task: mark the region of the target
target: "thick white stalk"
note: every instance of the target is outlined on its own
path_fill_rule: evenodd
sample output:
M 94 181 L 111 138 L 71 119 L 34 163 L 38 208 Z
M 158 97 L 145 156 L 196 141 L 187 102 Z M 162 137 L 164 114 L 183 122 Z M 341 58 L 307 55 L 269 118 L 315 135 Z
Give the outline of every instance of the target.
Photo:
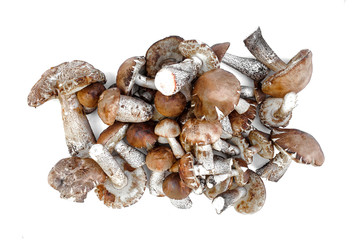
M 167 140 L 171 148 L 174 155 L 177 159 L 181 158 L 185 153 L 185 152 L 182 147 L 180 143 L 178 142 L 176 138 L 167 138 Z

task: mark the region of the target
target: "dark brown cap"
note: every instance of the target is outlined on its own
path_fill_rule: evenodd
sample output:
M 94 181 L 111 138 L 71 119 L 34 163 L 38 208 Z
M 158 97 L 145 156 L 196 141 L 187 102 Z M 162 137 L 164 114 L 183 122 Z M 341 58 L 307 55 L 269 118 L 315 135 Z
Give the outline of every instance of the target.
M 171 174 L 167 176 L 164 180 L 162 187 L 163 187 L 163 191 L 167 197 L 171 198 L 172 199 L 176 199 L 180 200 L 185 198 L 190 194 L 192 190 L 185 185 L 182 181 L 178 173 L 171 173 Z
M 150 149 L 156 144 L 158 137 L 154 132 L 155 124 L 155 123 L 151 121 L 146 121 L 148 122 L 136 123 L 131 124 L 127 131 L 126 136 L 126 138 L 129 144 L 134 147 L 139 148 L 145 148 Z
M 168 170 L 173 164 L 176 160 L 171 149 L 172 148 L 170 148 L 166 146 L 158 146 L 148 151 L 146 158 L 146 164 L 149 169 L 153 171 L 160 172 L 162 172 Z
M 230 45 L 230 42 L 226 42 L 222 43 L 214 44 L 211 48 L 214 52 L 218 58 L 219 62 L 221 62 Z

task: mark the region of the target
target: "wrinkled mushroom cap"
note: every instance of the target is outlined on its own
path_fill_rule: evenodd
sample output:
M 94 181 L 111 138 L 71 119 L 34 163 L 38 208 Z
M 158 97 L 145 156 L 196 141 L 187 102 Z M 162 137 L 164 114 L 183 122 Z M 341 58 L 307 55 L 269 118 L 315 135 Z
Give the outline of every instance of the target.
M 180 135 L 181 129 L 179 125 L 176 121 L 172 119 L 166 118 L 157 123 L 157 124 L 155 127 L 154 131 L 156 135 L 167 138 L 174 138 Z
M 199 75 L 200 75 L 213 69 L 219 68 L 220 67 L 220 63 L 217 56 L 213 51 L 207 44 L 198 42 L 197 40 L 185 40 L 179 44 L 179 49 L 182 55 L 186 58 L 191 58 L 195 57 L 199 58 L 202 62 L 202 65 L 200 70 L 199 71 Z
M 255 130 L 250 131 L 248 138 L 251 145 L 257 145 L 262 149 L 257 153 L 262 157 L 268 159 L 272 159 L 274 155 L 274 146 L 272 141 L 268 139 L 270 138 L 269 134 L 265 133 L 255 129 Z
M 234 136 L 238 136 L 239 137 L 243 135 L 241 134 L 248 131 L 251 129 L 253 120 L 255 119 L 257 113 L 256 109 L 257 105 L 255 101 L 248 99 L 244 99 L 250 104 L 247 111 L 241 114 L 240 114 L 235 110 L 233 111 L 228 115 L 233 133 Z
M 170 148 L 166 146 L 161 146 L 153 148 L 149 151 L 148 152 L 146 158 L 146 164 L 149 169 L 153 171 L 160 172 L 162 172 L 168 170 L 173 164 L 176 160 L 171 149 L 172 148 Z
M 207 120 L 212 120 L 221 119 L 225 116 L 229 115 L 234 109 L 238 102 L 240 98 L 240 94 L 241 88 L 239 80 L 231 73 L 222 69 L 216 69 L 205 73 L 198 78 L 194 84 L 194 88 L 192 92 L 192 102 L 195 106 L 194 109 L 194 113 L 197 118 L 204 118 Z
M 179 49 L 179 45 L 184 39 L 178 36 L 169 36 L 158 41 L 153 44 L 147 51 L 145 56 L 146 58 L 146 67 L 147 75 L 151 77 L 155 77 L 157 73 L 162 67 L 162 65 L 169 62 L 176 63 L 181 62 L 184 58 Z
M 37 107 L 41 105 L 50 99 L 55 98 L 59 94 L 72 94 L 84 88 L 92 83 L 99 82 L 106 83 L 106 78 L 103 72 L 95 68 L 90 64 L 84 61 L 79 60 L 75 60 L 70 62 L 65 62 L 51 68 L 43 73 L 41 77 L 32 88 L 28 96 L 28 105 L 33 107 Z
M 119 209 L 135 204 L 143 195 L 146 188 L 147 178 L 146 174 L 143 168 L 141 167 L 135 169 L 130 167 L 125 161 L 118 157 L 116 157 L 117 162 L 118 161 L 121 168 L 124 172 L 127 178 L 127 185 L 121 189 L 115 188 L 111 180 L 108 177 L 104 184 L 98 185 L 95 191 L 98 197 L 106 206 Z
M 84 200 L 87 196 L 87 193 L 99 184 L 103 183 L 106 179 L 106 175 L 98 164 L 93 160 L 89 158 L 69 157 L 71 158 L 65 158 L 56 163 L 49 173 L 48 177 L 48 181 L 49 185 L 60 192 L 62 198 L 73 198 L 77 202 L 84 202 Z
M 172 199 L 175 199 L 180 200 L 185 198 L 190 194 L 192 190 L 183 183 L 178 173 L 171 173 L 171 174 L 167 176 L 164 180 L 162 187 L 164 192 L 166 196 Z
M 106 90 L 100 95 L 100 97 L 98 103 L 98 114 L 101 119 L 104 123 L 108 125 L 112 125 L 115 121 L 119 107 L 118 106 L 120 99 L 121 93 L 120 95 L 120 90 L 117 88 L 111 88 Z
M 128 128 L 129 124 L 116 121 L 115 123 L 105 129 L 99 136 L 97 142 L 97 144 L 101 144 L 103 145 L 112 153 L 114 149 L 116 144 L 126 136 L 126 132 Z
M 148 122 L 136 123 L 131 124 L 127 131 L 126 136 L 126 138 L 129 144 L 134 147 L 139 148 L 145 148 L 149 149 L 153 147 L 157 141 L 158 140 L 158 136 L 154 133 L 155 123 L 151 121 L 146 121 Z
M 183 125 L 180 137 L 184 143 L 192 145 L 206 145 L 211 144 L 217 141 L 220 137 L 222 132 L 222 128 L 220 122 L 216 120 L 212 121 L 203 120 L 197 119 L 190 119 L 186 121 L 187 122 Z
M 194 190 L 198 189 L 200 186 L 200 182 L 195 173 L 194 168 L 194 159 L 193 155 L 189 152 L 188 152 L 181 157 L 179 164 L 179 172 L 178 170 L 181 179 L 186 185 L 188 187 Z
M 313 69 L 312 60 L 312 52 L 307 49 L 302 50 L 290 60 L 286 68 L 263 80 L 262 85 L 262 91 L 265 93 L 274 97 L 281 98 L 286 94 L 290 92 L 294 92 L 297 93 L 304 89 L 309 82 L 311 78 Z
M 155 95 L 154 100 L 155 107 L 159 113 L 166 117 L 176 117 L 180 115 L 183 111 L 185 108 L 187 103 L 186 98 L 181 92 L 178 92 L 170 96 L 163 95 L 160 91 L 157 91 Z
M 116 82 L 117 87 L 120 89 L 121 93 L 125 95 L 129 95 L 131 91 L 135 81 L 135 75 L 137 74 L 143 69 L 146 62 L 145 58 L 141 56 L 135 56 L 137 57 L 132 57 L 125 60 L 119 68 L 117 73 Z
M 315 166 L 321 166 L 324 162 L 325 159 L 324 154 L 319 144 L 315 138 L 311 135 L 307 133 L 297 129 L 287 129 L 273 129 L 271 135 L 271 140 L 274 142 L 278 149 L 287 152 L 291 156 L 293 160 L 299 163 L 308 164 Z

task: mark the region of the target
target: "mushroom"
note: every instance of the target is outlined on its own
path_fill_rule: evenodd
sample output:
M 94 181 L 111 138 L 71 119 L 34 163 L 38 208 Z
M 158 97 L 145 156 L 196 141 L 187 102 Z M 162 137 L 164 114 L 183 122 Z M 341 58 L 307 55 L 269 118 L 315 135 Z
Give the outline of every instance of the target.
M 149 186 L 150 194 L 160 197 L 164 196 L 162 189 L 162 184 L 164 177 L 165 173 L 173 164 L 176 160 L 170 148 L 166 146 L 160 146 L 152 149 L 147 153 L 146 160 L 146 164 L 148 168 L 152 171 L 149 181 Z
M 224 139 L 228 139 L 232 138 L 233 131 L 232 128 L 230 120 L 228 116 L 225 116 L 225 117 L 219 120 L 221 124 L 222 128 L 222 133 L 220 138 Z
M 178 36 L 169 36 L 158 41 L 151 45 L 147 51 L 145 56 L 146 58 L 146 67 L 147 75 L 154 78 L 159 70 L 161 69 L 163 65 L 167 65 L 181 62 L 184 58 L 184 57 L 179 50 L 179 45 L 184 39 Z
M 232 178 L 228 178 L 212 187 L 213 188 L 205 188 L 204 192 L 203 192 L 207 198 L 212 200 L 217 196 L 222 193 L 230 189 L 233 184 L 233 178 L 231 177 Z
M 126 133 L 126 138 L 128 143 L 132 146 L 136 148 L 139 148 L 148 150 L 152 149 L 155 145 L 158 139 L 158 136 L 154 133 L 155 123 L 151 121 L 146 121 L 148 122 L 139 123 L 135 123 L 131 124 Z
M 240 155 L 241 159 L 245 161 L 247 164 L 251 164 L 253 161 L 253 155 L 249 149 L 250 144 L 249 143 L 242 135 L 238 136 L 235 136 L 230 139 L 230 143 L 231 142 L 237 146 L 240 150 Z
M 255 155 L 257 153 L 262 157 L 268 159 L 272 159 L 274 156 L 274 147 L 273 142 L 269 140 L 269 134 L 263 132 L 256 129 L 253 130 L 249 132 L 248 138 L 251 145 L 248 149 L 249 150 L 251 155 Z
M 155 95 L 154 100 L 155 107 L 160 114 L 167 117 L 176 117 L 180 115 L 184 110 L 187 104 L 185 96 L 180 92 L 174 94 L 170 96 L 166 96 L 164 95 L 159 91 L 157 91 Z
M 192 105 L 194 105 L 194 113 L 197 118 L 202 119 L 211 120 L 222 119 L 233 111 L 235 107 L 238 103 L 240 99 L 240 92 L 241 88 L 239 80 L 231 73 L 222 69 L 215 69 L 205 73 L 198 78 L 194 85 L 193 93 L 192 98 Z
M 275 98 L 271 97 L 264 100 L 260 106 L 259 112 L 259 116 L 261 121 L 265 126 L 273 128 L 282 127 L 286 127 L 291 119 L 293 110 L 296 106 L 297 102 L 297 93 L 291 92 L 286 94 L 283 98 Z
M 50 99 L 58 97 L 61 105 L 62 116 L 66 142 L 69 152 L 71 156 L 87 157 L 89 149 L 96 141 L 87 118 L 85 115 L 81 105 L 80 105 L 75 93 L 80 90 L 95 82 L 100 82 L 105 83 L 106 79 L 104 74 L 87 62 L 77 60 L 70 62 L 66 62 L 51 68 L 44 73 L 38 81 L 32 88 L 28 96 L 28 105 L 34 107 L 38 107 Z
M 322 150 L 319 144 L 315 138 L 311 135 L 307 133 L 297 129 L 273 129 L 271 135 L 271 139 L 276 147 L 280 152 L 271 161 L 261 168 L 256 171 L 261 176 L 266 178 L 271 181 L 277 181 L 283 176 L 290 164 L 293 159 L 296 163 L 310 164 L 316 166 L 321 166 L 324 162 L 325 158 Z
M 230 45 L 230 43 L 229 42 L 226 42 L 222 43 L 214 44 L 211 48 L 216 55 L 219 61 L 220 62 L 221 62 Z
M 104 91 L 101 95 L 98 104 L 98 114 L 101 119 L 104 123 L 108 125 L 112 125 L 115 120 L 122 122 L 143 122 L 147 121 L 151 119 L 153 114 L 153 107 L 149 104 L 140 99 L 135 98 L 130 96 L 122 95 L 120 94 L 120 90 L 117 88 L 112 88 Z
M 260 81 L 262 80 L 268 75 L 269 71 L 268 67 L 266 66 L 262 63 L 255 59 L 242 57 L 226 53 L 222 59 L 222 63 L 224 63 L 229 66 L 233 68 L 252 79 L 256 81 Z
M 79 202 L 83 202 L 86 197 L 88 192 L 98 185 L 102 183 L 106 180 L 106 175 L 96 162 L 89 158 L 69 157 L 70 158 L 65 158 L 56 163 L 49 173 L 48 177 L 48 181 L 49 185 L 60 192 L 60 198 L 74 198 L 74 201 Z
M 115 159 L 117 162 L 120 169 L 124 172 L 127 179 L 127 184 L 120 189 L 114 186 L 114 184 L 109 178 L 102 184 L 98 185 L 95 191 L 98 197 L 106 206 L 118 209 L 121 208 L 127 207 L 136 203 L 137 203 L 144 193 L 146 188 L 147 178 L 146 173 L 142 167 L 139 167 L 135 169 L 131 167 L 124 161 L 121 158 L 117 157 Z
M 244 187 L 237 186 L 233 188 L 225 191 L 216 196 L 212 201 L 212 205 L 213 205 L 215 209 L 217 214 L 221 214 L 223 212 L 230 206 L 234 205 L 237 201 L 243 197 L 245 197 L 247 193 L 247 191 L 245 187 Z
M 215 142 L 212 144 L 212 148 L 217 151 L 221 152 L 229 156 L 235 156 L 240 154 L 240 150 L 237 146 L 233 145 L 226 141 L 220 138 Z
M 155 84 L 157 89 L 163 94 L 167 96 L 174 94 L 181 90 L 184 85 L 190 83 L 197 76 L 199 76 L 208 71 L 218 68 L 220 64 L 216 55 L 209 46 L 204 43 L 200 43 L 195 40 L 185 40 L 179 44 L 179 49 L 181 53 L 186 59 L 179 63 L 165 66 L 157 72 L 155 79 Z
M 101 94 L 105 89 L 104 85 L 100 82 L 96 82 L 88 86 L 77 92 L 77 97 L 79 102 L 83 107 L 84 110 L 86 114 L 88 114 L 92 112 L 97 108 L 99 97 Z
M 256 116 L 257 110 L 257 106 L 256 102 L 252 100 L 246 99 L 247 104 L 248 102 L 248 107 L 246 111 L 244 113 L 240 114 L 236 111 L 235 110 L 230 113 L 228 117 L 229 117 L 233 135 L 238 137 L 252 129 L 252 123 Z
M 159 136 L 166 138 L 171 148 L 174 155 L 177 159 L 181 158 L 185 153 L 185 152 L 180 144 L 177 140 L 176 137 L 180 136 L 181 130 L 181 129 L 179 125 L 176 121 L 172 119 L 167 118 L 162 120 L 155 126 L 154 133 Z
M 185 185 L 181 179 L 178 173 L 170 173 L 165 179 L 162 184 L 162 189 L 166 196 L 171 199 L 171 203 L 175 206 L 179 208 L 186 209 L 191 207 L 192 203 L 189 197 L 189 193 L 190 194 L 192 190 Z
M 156 89 L 154 79 L 147 77 L 143 75 L 144 69 L 146 62 L 145 58 L 141 56 L 133 57 L 126 59 L 119 68 L 117 73 L 116 82 L 117 86 L 120 90 L 123 95 L 130 95 L 132 89 L 135 84 L 147 88 Z
M 246 46 L 255 57 L 273 71 L 276 73 L 264 79 L 262 83 L 262 91 L 265 93 L 274 97 L 281 98 L 286 94 L 290 92 L 294 92 L 297 93 L 306 87 L 309 82 L 310 81 L 313 69 L 312 64 L 312 53 L 309 49 L 304 49 L 297 53 L 287 64 L 280 59 L 270 47 L 264 39 L 259 28 L 257 30 L 244 40 Z

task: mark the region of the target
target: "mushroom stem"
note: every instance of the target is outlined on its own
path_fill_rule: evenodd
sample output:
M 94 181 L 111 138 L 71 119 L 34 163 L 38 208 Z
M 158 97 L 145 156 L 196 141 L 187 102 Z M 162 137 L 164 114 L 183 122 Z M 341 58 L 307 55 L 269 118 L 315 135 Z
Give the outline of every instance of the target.
M 266 77 L 269 71 L 269 69 L 262 63 L 255 59 L 251 58 L 246 58 L 237 56 L 227 53 L 226 53 L 222 59 L 222 63 L 224 63 L 229 66 L 237 70 L 243 74 L 247 76 L 256 81 L 260 81 Z
M 206 186 L 209 188 L 211 188 L 220 183 L 228 178 L 233 177 L 239 175 L 239 171 L 234 169 L 231 169 L 229 172 L 220 174 L 211 175 L 206 178 Z
M 230 139 L 232 138 L 232 134 L 233 132 L 230 120 L 228 116 L 225 116 L 225 117 L 219 120 L 221 124 L 222 128 L 222 133 L 220 137 L 220 138 L 225 139 Z
M 153 115 L 153 106 L 149 104 L 142 100 L 138 99 L 128 96 L 124 95 L 120 95 L 120 99 L 118 105 L 118 112 L 117 110 L 116 120 L 120 121 L 121 122 L 145 122 L 151 119 Z
M 145 155 L 136 149 L 131 146 L 127 144 L 122 140 L 116 144 L 115 149 L 122 158 L 133 168 L 137 168 L 143 166 L 145 163 Z
M 270 181 L 277 182 L 278 182 L 283 175 L 284 175 L 292 161 L 292 160 L 288 155 L 283 153 L 284 152 L 279 152 L 272 160 L 262 167 L 258 169 L 257 169 L 256 173 L 261 177 L 265 178 Z
M 213 199 L 212 203 L 216 210 L 217 214 L 221 214 L 224 211 L 230 206 L 234 205 L 239 199 L 245 196 L 246 196 L 247 191 L 246 190 L 244 187 L 237 187 L 237 188 L 229 190 L 226 191 L 220 194 L 216 197 Z
M 239 100 L 237 104 L 237 105 L 234 106 L 234 110 L 238 112 L 238 114 L 242 114 L 246 112 L 249 109 L 250 105 L 247 101 L 242 98 L 239 98 Z
M 160 172 L 156 171 L 152 171 L 150 176 L 149 183 L 149 188 L 150 194 L 156 196 L 161 197 L 165 196 L 162 186 L 164 178 L 164 172 L 162 171 Z
M 106 147 L 105 147 L 101 144 L 94 144 L 89 151 L 89 153 L 93 160 L 97 162 L 113 183 L 114 187 L 120 189 L 126 186 L 128 181 L 127 177 L 123 171 L 119 164 L 107 149 Z
M 88 155 L 89 150 L 96 141 L 88 120 L 75 94 L 66 95 L 62 94 L 57 95 L 61 105 L 62 118 L 65 136 L 66 143 L 71 156 L 86 157 L 90 156 Z
M 153 78 L 150 78 L 141 74 L 137 73 L 139 74 L 136 74 L 135 79 L 135 84 L 139 86 L 147 88 L 154 89 L 156 90 L 157 89 L 155 85 L 155 82 Z
M 274 117 L 279 118 L 284 118 L 288 116 L 296 106 L 297 104 L 297 94 L 293 92 L 290 92 L 285 95 L 283 99 L 283 102 L 278 110 L 274 113 Z
M 286 68 L 287 64 L 278 57 L 277 55 L 270 47 L 264 39 L 261 33 L 261 31 L 259 27 L 257 27 L 259 28 L 243 41 L 249 50 L 257 59 L 258 60 L 267 66 L 267 67 L 275 72 L 277 72 L 281 70 Z
M 193 203 L 192 202 L 192 201 L 188 195 L 186 198 L 180 200 L 176 199 L 171 199 L 170 197 L 170 201 L 172 205 L 180 209 L 187 209 L 191 208 Z
M 242 86 L 240 93 L 240 97 L 243 98 L 253 98 L 255 97 L 254 88 L 255 87 L 246 86 Z
M 207 170 L 204 166 L 200 165 L 194 165 L 193 170 L 194 171 L 196 176 L 202 176 L 214 174 L 216 175 L 218 174 L 222 174 L 227 173 L 231 171 L 232 162 L 232 158 L 225 159 L 219 158 L 214 160 L 214 166 L 215 166 L 213 170 Z
M 223 153 L 227 155 L 233 156 L 241 154 L 240 153 L 240 149 L 238 147 L 231 144 L 221 139 L 219 139 L 214 143 L 212 144 L 212 148 Z
M 178 142 L 176 138 L 167 138 L 167 140 L 171 148 L 174 155 L 177 159 L 181 158 L 185 153 L 185 152 L 182 147 L 180 143 Z
M 197 161 L 201 164 L 202 164 L 205 169 L 208 170 L 214 171 L 214 164 L 212 146 L 210 145 L 205 145 L 199 146 L 201 145 L 196 145 L 195 148 L 195 153 Z

